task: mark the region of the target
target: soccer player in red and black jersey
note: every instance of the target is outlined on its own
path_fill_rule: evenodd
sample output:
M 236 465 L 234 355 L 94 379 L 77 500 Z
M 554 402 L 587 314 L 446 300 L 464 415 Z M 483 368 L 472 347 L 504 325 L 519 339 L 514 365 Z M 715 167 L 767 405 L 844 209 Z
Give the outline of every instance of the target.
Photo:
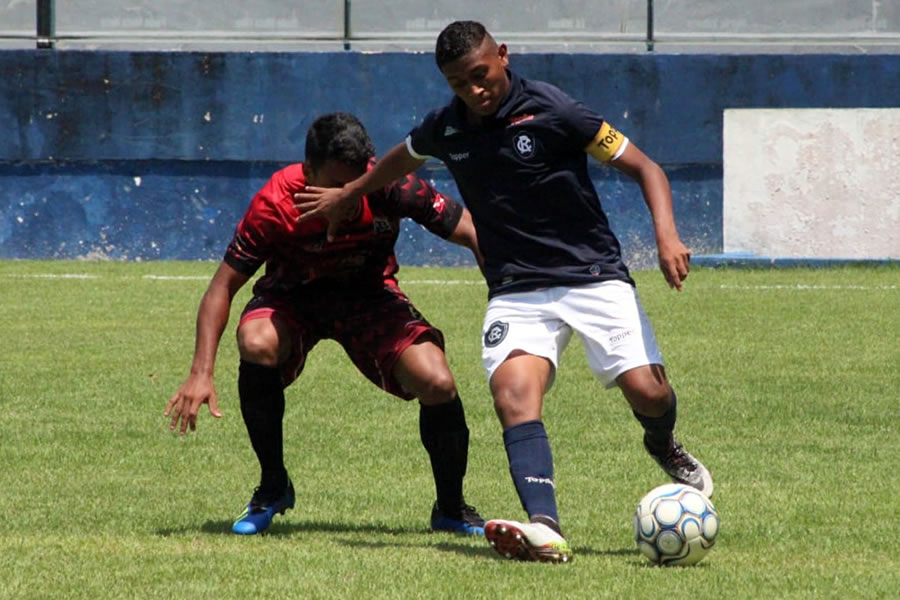
M 453 376 L 445 359 L 442 333 L 427 322 L 400 289 L 395 278 L 398 267 L 394 252 L 402 218 L 410 217 L 436 235 L 470 248 L 481 265 L 474 226 L 467 209 L 412 175 L 363 197 L 328 240 L 325 220 L 299 221 L 292 194 L 311 186 L 338 187 L 364 173 L 373 161 L 374 148 L 362 124 L 352 114 L 334 113 L 317 118 L 307 133 L 305 161 L 277 171 L 254 197 L 204 295 L 198 311 L 195 349 L 190 374 L 167 404 L 165 416 L 171 415 L 171 430 L 195 430 L 200 406 L 207 403 L 212 416 L 221 417 L 213 381 L 215 358 L 235 294 L 264 263 L 267 271 L 254 285 L 254 295 L 242 313 L 237 332 L 240 360 L 238 384 L 241 412 L 261 468 L 261 483 L 233 527 L 234 533 L 253 534 L 266 530 L 275 515 L 295 506 L 295 492 L 283 461 L 282 421 L 285 403 L 284 389 L 300 375 L 309 352 L 321 339 L 332 339 L 341 344 L 356 368 L 377 386 L 402 399 L 419 399 L 421 440 L 430 457 L 438 496 L 431 513 L 431 529 L 482 535 L 484 520 L 463 499 L 463 481 L 467 465 L 469 433 Z

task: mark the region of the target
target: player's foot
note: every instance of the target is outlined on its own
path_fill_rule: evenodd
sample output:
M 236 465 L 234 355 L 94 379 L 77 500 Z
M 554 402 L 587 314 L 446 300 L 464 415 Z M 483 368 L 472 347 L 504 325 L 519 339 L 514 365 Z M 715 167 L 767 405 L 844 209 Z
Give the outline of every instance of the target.
M 671 477 L 674 482 L 688 485 L 699 490 L 708 497 L 712 496 L 714 486 L 710 473 L 703 464 L 687 452 L 683 448 L 673 437 L 669 437 L 669 443 L 661 448 L 654 448 L 649 444 L 645 435 L 644 444 L 647 451 L 667 474 Z
M 484 534 L 487 540 L 497 553 L 506 558 L 519 560 L 556 563 L 567 563 L 573 559 L 573 554 L 566 540 L 561 534 L 555 521 L 547 517 L 538 516 L 531 523 L 494 519 L 485 523 Z
M 485 521 L 477 512 L 475 507 L 463 503 L 457 511 L 453 512 L 448 511 L 444 512 L 438 506 L 436 501 L 431 512 L 430 523 L 432 531 L 444 531 L 464 534 L 469 535 L 484 535 L 484 529 Z
M 272 493 L 257 487 L 250 501 L 234 523 L 232 529 L 234 533 L 245 535 L 251 535 L 263 532 L 269 527 L 276 513 L 284 514 L 286 510 L 294 508 L 295 502 L 295 493 L 292 483 L 289 479 L 287 487 L 279 492 Z

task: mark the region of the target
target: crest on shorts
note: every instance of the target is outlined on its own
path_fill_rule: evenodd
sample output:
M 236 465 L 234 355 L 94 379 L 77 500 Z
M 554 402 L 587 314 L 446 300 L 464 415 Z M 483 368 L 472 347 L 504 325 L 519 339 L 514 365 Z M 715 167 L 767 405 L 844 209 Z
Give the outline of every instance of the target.
M 488 328 L 484 336 L 484 345 L 487 347 L 494 347 L 500 344 L 506 337 L 508 330 L 508 323 L 500 321 L 494 321 Z

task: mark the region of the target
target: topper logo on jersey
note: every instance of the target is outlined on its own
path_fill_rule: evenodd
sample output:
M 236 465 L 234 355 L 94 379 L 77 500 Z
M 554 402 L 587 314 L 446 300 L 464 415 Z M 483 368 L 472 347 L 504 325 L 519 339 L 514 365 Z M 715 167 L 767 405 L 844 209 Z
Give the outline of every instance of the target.
M 389 233 L 393 231 L 393 228 L 390 221 L 388 219 L 381 217 L 377 217 L 373 219 L 373 224 L 374 232 L 377 234 Z
M 534 139 L 529 133 L 520 133 L 514 137 L 514 147 L 517 153 L 523 158 L 529 158 L 534 155 L 535 147 Z
M 494 347 L 500 344 L 506 336 L 508 329 L 508 323 L 500 321 L 494 321 L 488 328 L 484 336 L 484 345 L 487 347 Z

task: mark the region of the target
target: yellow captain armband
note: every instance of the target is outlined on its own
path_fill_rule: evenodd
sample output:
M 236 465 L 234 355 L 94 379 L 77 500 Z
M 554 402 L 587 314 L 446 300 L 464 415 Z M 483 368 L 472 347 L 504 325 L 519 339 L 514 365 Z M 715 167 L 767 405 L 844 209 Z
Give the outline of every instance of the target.
M 585 149 L 585 151 L 601 162 L 607 162 L 618 157 L 625 148 L 627 144 L 627 138 L 620 132 L 604 121 L 599 130 L 594 138 Z

